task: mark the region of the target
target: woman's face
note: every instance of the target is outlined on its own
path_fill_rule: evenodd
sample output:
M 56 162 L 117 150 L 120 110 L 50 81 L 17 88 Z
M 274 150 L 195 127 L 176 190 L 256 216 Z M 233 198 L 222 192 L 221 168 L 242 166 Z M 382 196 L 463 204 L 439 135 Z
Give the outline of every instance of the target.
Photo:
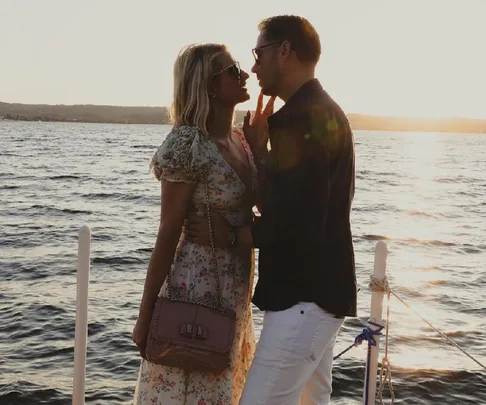
M 246 82 L 249 76 L 246 72 L 240 69 L 238 62 L 235 62 L 231 55 L 226 51 L 220 58 L 219 64 L 222 68 L 213 76 L 213 83 L 212 83 L 214 99 L 222 105 L 233 107 L 238 104 L 247 101 L 250 97 L 246 88 Z

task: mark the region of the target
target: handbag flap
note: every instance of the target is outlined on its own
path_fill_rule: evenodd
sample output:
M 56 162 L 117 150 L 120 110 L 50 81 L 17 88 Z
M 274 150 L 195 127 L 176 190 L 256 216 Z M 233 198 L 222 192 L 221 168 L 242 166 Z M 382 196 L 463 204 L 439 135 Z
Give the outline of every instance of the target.
M 194 303 L 171 301 L 163 297 L 159 297 L 156 304 L 151 322 L 150 331 L 154 339 L 158 341 L 187 347 L 208 349 L 215 352 L 224 353 L 231 351 L 234 335 L 236 315 L 232 309 L 226 309 L 224 314 L 217 310 L 208 308 Z

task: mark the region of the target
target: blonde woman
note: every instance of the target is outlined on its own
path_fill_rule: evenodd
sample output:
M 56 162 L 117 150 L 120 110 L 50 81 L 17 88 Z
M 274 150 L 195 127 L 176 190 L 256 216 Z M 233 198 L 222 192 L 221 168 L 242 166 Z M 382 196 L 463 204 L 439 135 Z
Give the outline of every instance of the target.
M 234 106 L 250 99 L 245 85 L 248 76 L 233 59 L 224 45 L 214 44 L 190 45 L 181 51 L 174 65 L 174 95 L 171 111 L 173 128 L 153 157 L 150 165 L 157 179 L 161 181 L 161 220 L 155 245 L 148 268 L 137 322 L 133 332 L 133 338 L 143 358 L 153 309 L 159 294 L 167 296 L 166 276 L 171 270 L 173 298 L 213 303 L 216 299 L 216 282 L 211 270 L 211 249 L 187 240 L 183 231 L 184 222 L 190 214 L 204 214 L 206 200 L 204 183 L 198 180 L 203 170 L 209 172 L 209 199 L 211 207 L 219 212 L 231 226 L 239 227 L 252 224 L 252 208 L 255 204 L 258 187 L 257 169 L 243 133 L 233 127 Z M 229 248 L 217 249 L 219 275 L 224 303 L 236 311 L 236 331 L 229 369 L 219 374 L 197 372 L 187 373 L 181 369 L 153 364 L 142 358 L 135 394 L 134 404 L 191 405 L 237 405 L 239 401 L 254 352 L 255 342 L 251 309 L 251 294 L 253 279 L 253 258 L 251 248 Z M 231 245 L 231 235 L 215 233 L 215 246 Z

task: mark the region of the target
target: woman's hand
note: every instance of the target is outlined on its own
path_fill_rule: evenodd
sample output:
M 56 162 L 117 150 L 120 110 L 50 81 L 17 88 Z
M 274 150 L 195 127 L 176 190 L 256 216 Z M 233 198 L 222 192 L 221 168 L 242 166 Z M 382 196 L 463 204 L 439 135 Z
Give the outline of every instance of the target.
M 206 214 L 202 215 L 190 214 L 185 221 L 184 232 L 186 239 L 203 246 L 211 246 L 211 242 L 209 228 L 209 222 Z M 228 236 L 231 229 L 230 226 L 220 213 L 214 212 L 211 215 L 211 220 L 212 230 L 215 248 L 229 248 L 229 240 Z
M 132 333 L 132 339 L 139 349 L 140 355 L 142 358 L 146 359 L 146 355 L 145 353 L 148 335 L 149 335 L 150 322 L 150 318 L 139 317 L 135 326 Z
M 267 119 L 273 113 L 276 96 L 271 96 L 264 109 L 263 108 L 263 94 L 260 92 L 255 113 L 252 120 L 250 111 L 248 111 L 244 119 L 243 127 L 244 135 L 254 154 L 257 154 L 266 149 L 269 136 Z

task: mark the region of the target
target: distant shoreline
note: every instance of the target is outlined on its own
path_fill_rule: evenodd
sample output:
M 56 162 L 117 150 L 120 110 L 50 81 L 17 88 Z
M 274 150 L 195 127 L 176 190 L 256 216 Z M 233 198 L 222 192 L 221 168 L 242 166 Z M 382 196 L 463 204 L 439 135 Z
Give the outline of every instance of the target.
M 134 107 L 95 105 L 41 105 L 4 103 L 0 102 L 0 119 L 6 120 L 55 122 L 129 124 L 141 124 L 170 125 L 168 110 L 166 107 Z M 358 130 L 415 132 L 437 132 L 486 134 L 486 120 L 467 118 L 427 118 L 379 116 L 349 113 L 348 117 L 353 129 Z M 242 122 L 246 111 L 236 111 L 236 122 Z

